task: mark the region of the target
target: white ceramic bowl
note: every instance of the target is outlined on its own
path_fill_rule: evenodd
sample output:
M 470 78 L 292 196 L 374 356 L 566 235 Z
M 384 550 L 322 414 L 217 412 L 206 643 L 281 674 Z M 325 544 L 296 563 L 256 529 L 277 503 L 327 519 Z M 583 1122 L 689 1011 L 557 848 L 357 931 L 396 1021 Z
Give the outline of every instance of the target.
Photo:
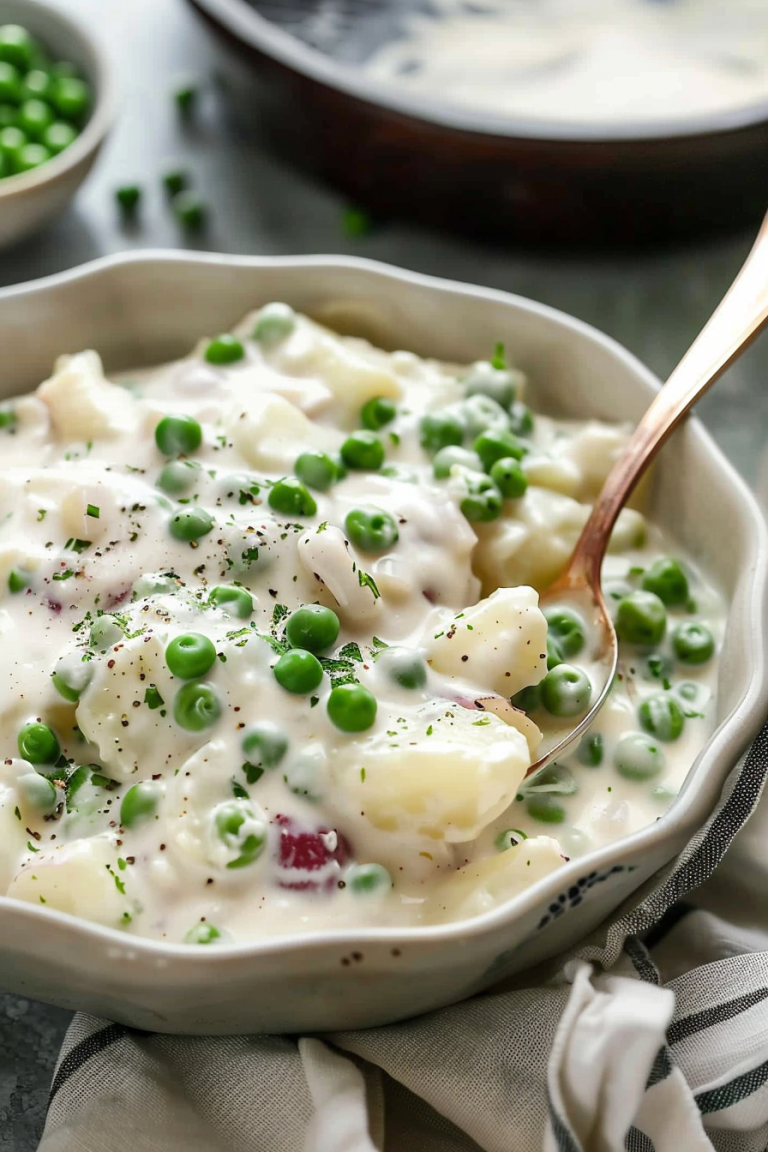
M 22 239 L 54 218 L 73 196 L 91 169 L 112 121 L 113 113 L 113 94 L 108 64 L 97 42 L 84 27 L 58 8 L 35 0 L 0 0 L 0 24 L 21 23 L 40 41 L 55 58 L 72 60 L 92 85 L 95 99 L 89 120 L 76 140 L 59 155 L 33 171 L 0 179 L 0 248 L 6 247 Z
M 698 423 L 689 421 L 661 457 L 652 490 L 653 513 L 722 586 L 731 606 L 720 671 L 717 731 L 691 770 L 685 787 L 669 812 L 648 828 L 572 862 L 505 904 L 473 920 L 432 927 L 346 930 L 203 949 L 136 938 L 33 905 L 0 898 L 0 987 L 151 1030 L 196 1033 L 321 1030 L 376 1025 L 454 1002 L 562 949 L 587 933 L 675 855 L 709 816 L 737 755 L 757 733 L 768 704 L 765 652 L 768 549 L 765 526 L 754 499 Z M 434 279 L 361 260 L 327 257 L 265 259 L 170 253 L 115 256 L 51 278 L 0 292 L 0 330 L 14 335 L 0 364 L 0 397 L 33 388 L 48 374 L 56 354 L 95 346 L 109 369 L 134 367 L 181 355 L 202 335 L 227 329 L 242 313 L 272 299 L 280 299 L 343 331 L 363 334 L 380 343 L 454 361 L 478 359 L 501 337 L 532 380 L 532 404 L 545 411 L 613 420 L 639 417 L 659 384 L 641 364 L 610 339 L 562 313 L 514 296 Z M 577 907 L 567 899 L 568 889 L 594 873 Z

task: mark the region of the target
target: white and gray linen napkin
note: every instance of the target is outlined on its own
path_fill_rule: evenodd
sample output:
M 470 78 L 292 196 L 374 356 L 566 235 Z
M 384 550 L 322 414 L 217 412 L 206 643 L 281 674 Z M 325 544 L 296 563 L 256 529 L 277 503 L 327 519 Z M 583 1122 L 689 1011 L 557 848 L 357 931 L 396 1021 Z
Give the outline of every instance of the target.
M 403 1152 L 705 1152 L 766 1152 L 768 1148 L 768 796 L 757 805 L 768 771 L 768 724 L 748 754 L 734 767 L 714 814 L 678 859 L 584 943 L 564 957 L 545 983 L 525 975 L 461 1004 L 395 1026 L 316 1037 L 184 1037 L 144 1033 L 79 1014 L 67 1034 L 51 1089 L 50 1106 L 40 1152 Z

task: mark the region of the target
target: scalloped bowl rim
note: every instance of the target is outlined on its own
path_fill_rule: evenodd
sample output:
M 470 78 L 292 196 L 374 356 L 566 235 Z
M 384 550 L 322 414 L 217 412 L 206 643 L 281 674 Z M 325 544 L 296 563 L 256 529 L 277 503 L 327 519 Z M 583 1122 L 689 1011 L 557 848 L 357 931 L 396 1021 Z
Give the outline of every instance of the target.
M 546 897 L 555 898 L 587 865 L 595 871 L 613 863 L 618 852 L 625 863 L 632 856 L 645 856 L 682 826 L 691 827 L 691 835 L 710 815 L 711 806 L 700 798 L 710 777 L 719 777 L 721 786 L 734 761 L 731 740 L 734 731 L 749 733 L 739 745 L 740 755 L 759 730 L 768 706 L 768 673 L 762 643 L 752 650 L 753 667 L 748 689 L 730 715 L 724 719 L 692 765 L 680 795 L 654 823 L 571 861 L 479 916 L 434 925 L 328 930 L 275 936 L 262 940 L 221 943 L 211 950 L 190 949 L 188 945 L 132 935 L 62 912 L 0 895 L 0 922 L 4 914 L 39 920 L 42 929 L 51 922 L 105 944 L 125 946 L 161 964 L 170 960 L 184 964 L 214 964 L 238 957 L 293 953 L 328 946 L 350 947 L 358 943 L 437 944 L 469 940 L 528 914 Z M 63 285 L 94 279 L 117 268 L 135 265 L 177 264 L 180 270 L 207 266 L 261 268 L 347 268 L 396 285 L 411 284 L 435 292 L 448 292 L 513 306 L 518 311 L 538 315 L 602 345 L 634 375 L 658 390 L 661 382 L 642 362 L 613 338 L 562 311 L 519 295 L 414 272 L 365 258 L 328 255 L 261 257 L 149 249 L 113 254 L 51 276 L 0 289 L 0 321 L 5 300 L 52 291 Z M 695 417 L 689 430 L 715 453 L 752 524 L 751 547 L 743 562 L 752 575 L 738 608 L 750 618 L 755 635 L 766 636 L 768 576 L 768 527 L 752 492 Z
M 723 113 L 674 119 L 663 123 L 628 120 L 620 125 L 600 125 L 597 121 L 577 123 L 527 117 L 516 119 L 461 108 L 420 93 L 411 95 L 398 89 L 395 83 L 382 82 L 354 68 L 337 62 L 275 25 L 239 0 L 190 0 L 193 4 L 230 33 L 288 68 L 369 105 L 376 105 L 417 121 L 476 135 L 545 142 L 606 144 L 675 140 L 725 133 L 768 124 L 768 98 Z
M 95 75 L 89 77 L 95 92 L 95 103 L 83 130 L 71 145 L 36 169 L 0 179 L 0 209 L 3 202 L 53 181 L 79 165 L 99 147 L 111 127 L 115 113 L 116 99 L 109 61 L 98 40 L 91 35 L 79 18 L 74 18 L 62 9 L 37 0 L 25 0 L 25 6 L 36 9 L 52 22 L 65 27 L 72 37 L 80 41 L 95 62 Z M 0 22 L 2 22 L 4 3 L 0 0 Z

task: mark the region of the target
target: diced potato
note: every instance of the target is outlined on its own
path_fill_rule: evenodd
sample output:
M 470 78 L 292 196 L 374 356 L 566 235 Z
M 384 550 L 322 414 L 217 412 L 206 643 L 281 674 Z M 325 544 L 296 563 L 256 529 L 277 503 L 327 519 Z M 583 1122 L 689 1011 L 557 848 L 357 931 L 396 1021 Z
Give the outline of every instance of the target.
M 40 386 L 37 394 L 48 406 L 55 434 L 59 439 L 77 441 L 97 440 L 128 434 L 136 427 L 139 417 L 139 409 L 136 402 L 126 390 L 108 381 L 104 376 L 101 360 L 96 352 L 87 351 L 58 359 L 54 375 Z
M 331 756 L 332 774 L 339 784 L 336 802 L 348 806 L 347 819 L 359 823 L 360 815 L 378 829 L 451 842 L 470 841 L 511 802 L 531 760 L 526 737 L 497 718 L 457 706 L 438 708 L 434 705 L 422 711 L 407 724 L 398 724 L 395 718 L 385 722 L 387 730 L 398 733 L 393 738 L 381 730 L 364 740 L 338 747 Z
M 279 344 L 268 359 L 282 371 L 293 375 L 318 377 L 331 389 L 343 423 L 356 425 L 360 409 L 366 401 L 375 397 L 385 397 L 396 400 L 402 396 L 402 385 L 392 370 L 387 356 L 363 340 L 351 339 L 341 343 L 336 335 L 306 319 L 300 317 L 297 329 L 289 341 Z
M 444 628 L 430 639 L 427 645 L 429 663 L 438 672 L 451 677 L 471 678 L 508 699 L 522 688 L 539 682 L 546 672 L 546 620 L 538 608 L 538 594 L 530 587 L 498 588 L 494 593 L 445 623 Z
M 235 413 L 228 422 L 228 429 L 235 446 L 247 463 L 255 468 L 288 472 L 292 470 L 298 454 L 310 449 L 334 449 L 339 438 L 333 431 L 311 421 L 305 414 L 283 397 L 274 393 L 262 393 L 254 395 L 247 410 Z
M 449 877 L 438 882 L 434 899 L 435 905 L 442 910 L 439 919 L 452 920 L 479 915 L 496 907 L 563 865 L 564 861 L 558 842 L 548 836 L 526 839 L 517 845 L 495 855 L 466 865 Z
M 42 904 L 77 917 L 114 927 L 119 925 L 123 916 L 131 907 L 130 878 L 128 873 L 119 871 L 117 863 L 118 852 L 113 834 L 105 834 L 100 836 L 77 840 L 51 848 L 43 849 L 14 876 L 7 890 L 8 896 L 36 904 Z

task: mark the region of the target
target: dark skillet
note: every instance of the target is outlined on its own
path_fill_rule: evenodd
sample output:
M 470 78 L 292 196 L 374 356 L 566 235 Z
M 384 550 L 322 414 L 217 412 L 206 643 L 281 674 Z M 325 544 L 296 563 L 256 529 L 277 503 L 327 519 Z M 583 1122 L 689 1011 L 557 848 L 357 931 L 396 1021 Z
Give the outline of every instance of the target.
M 321 35 L 313 22 L 322 0 L 189 0 L 224 52 L 223 75 L 251 106 L 249 90 L 259 90 L 258 119 L 276 150 L 344 192 L 351 202 L 381 217 L 406 217 L 451 231 L 539 244 L 612 246 L 684 239 L 709 231 L 736 228 L 760 219 L 768 196 L 768 105 L 754 106 L 735 113 L 686 125 L 672 121 L 660 128 L 628 125 L 601 139 L 595 126 L 553 125 L 543 139 L 532 126 L 448 107 L 372 81 L 354 67 L 373 45 L 397 31 L 398 0 L 338 0 L 339 21 Z

